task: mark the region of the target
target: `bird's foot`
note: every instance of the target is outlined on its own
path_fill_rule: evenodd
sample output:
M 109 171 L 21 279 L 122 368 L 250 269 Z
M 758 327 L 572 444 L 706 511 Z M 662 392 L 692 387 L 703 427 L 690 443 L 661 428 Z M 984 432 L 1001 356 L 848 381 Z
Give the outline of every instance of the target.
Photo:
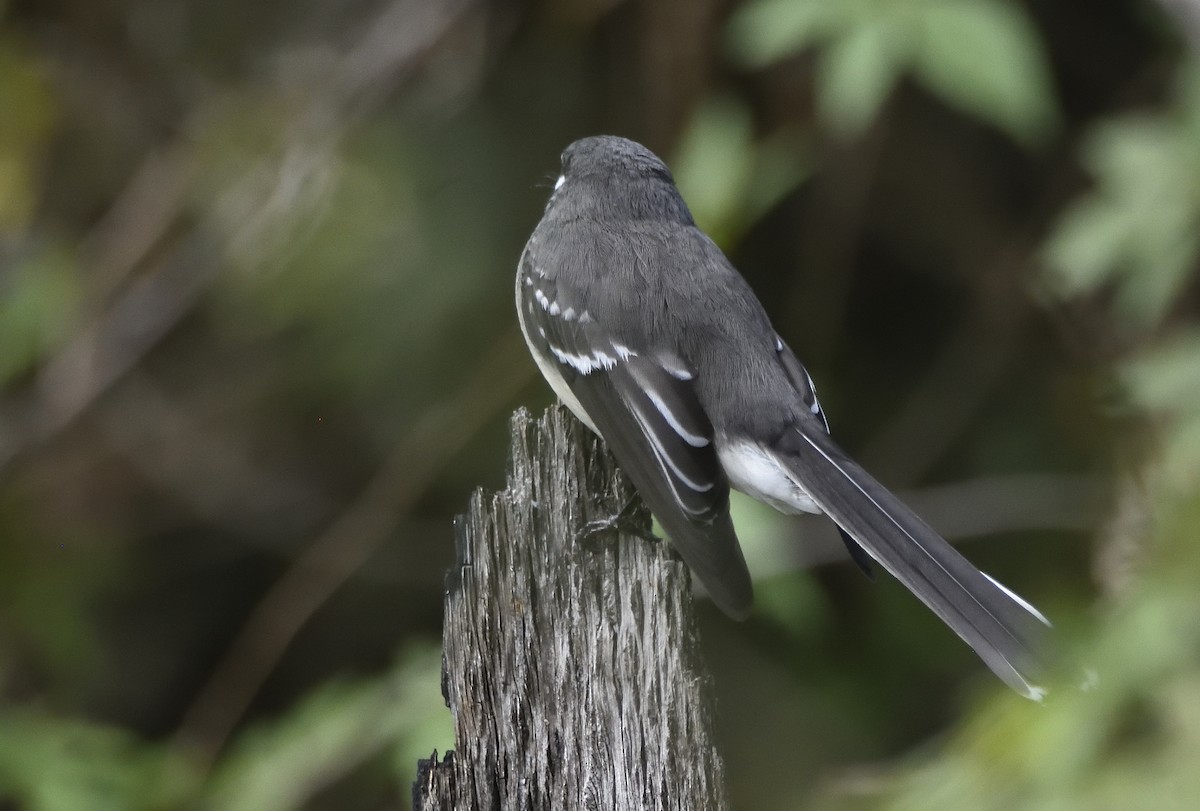
M 660 542 L 660 538 L 652 533 L 649 522 L 644 514 L 645 507 L 637 496 L 632 496 L 620 510 L 615 514 L 586 523 L 579 532 L 576 540 L 586 547 L 594 549 L 622 534 L 631 535 L 653 543 Z

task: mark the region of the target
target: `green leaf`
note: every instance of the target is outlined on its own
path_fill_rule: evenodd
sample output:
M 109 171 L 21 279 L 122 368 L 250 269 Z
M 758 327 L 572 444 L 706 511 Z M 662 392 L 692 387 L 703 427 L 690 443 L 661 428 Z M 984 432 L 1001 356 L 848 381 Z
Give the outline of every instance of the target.
M 907 36 L 902 28 L 886 21 L 864 23 L 831 44 L 823 54 L 817 81 L 818 110 L 822 122 L 842 137 L 853 137 L 862 133 L 874 118 L 905 67 Z
M 35 711 L 0 710 L 0 798 L 19 800 L 19 807 L 31 811 L 130 811 L 177 807 L 195 784 L 195 776 L 182 760 L 164 748 L 142 743 L 126 731 L 71 719 L 54 718 Z
M 795 572 L 785 577 L 756 578 L 755 591 L 755 607 L 757 616 L 774 620 L 779 628 L 784 629 L 796 639 L 809 635 L 815 635 L 830 624 L 831 608 L 816 578 L 805 572 Z
M 1068 209 L 1061 217 L 1056 229 L 1046 244 L 1044 256 L 1052 285 L 1059 294 L 1066 296 L 1092 293 L 1113 279 L 1116 268 L 1115 259 L 1121 255 L 1130 230 L 1130 223 L 1123 209 L 1102 198 L 1087 198 Z
M 1159 430 L 1158 441 L 1164 478 L 1182 489 L 1195 491 L 1200 483 L 1200 360 L 1200 327 L 1194 326 L 1187 331 L 1173 337 L 1126 364 L 1121 370 L 1121 378 L 1133 403 L 1150 414 Z
M 1181 114 L 1181 124 L 1183 128 L 1193 133 L 1200 134 L 1200 60 L 1193 58 L 1182 65 L 1176 81 L 1175 94 L 1175 102 Z M 1200 160 L 1200 141 L 1193 141 L 1196 159 Z
M 781 198 L 797 186 L 806 174 L 799 157 L 804 145 L 794 133 L 784 131 L 761 143 L 755 142 L 750 113 L 746 107 L 731 97 L 717 97 L 701 106 L 683 136 L 672 162 L 677 183 L 697 222 L 720 244 L 727 245 Z
M 1047 244 L 1046 259 L 1063 293 L 1092 292 L 1104 284 L 1116 283 L 1116 306 L 1125 316 L 1144 326 L 1161 319 L 1188 280 L 1200 253 L 1200 165 L 1195 142 L 1200 136 L 1173 117 L 1138 114 L 1097 125 L 1083 147 L 1083 161 L 1097 178 L 1098 188 L 1066 211 Z
M 77 309 L 80 290 L 72 258 L 58 248 L 48 248 L 0 279 L 0 386 L 34 366 L 61 341 L 71 324 Z
M 823 0 L 759 0 L 741 7 L 733 16 L 727 30 L 727 50 L 735 61 L 745 67 L 760 67 L 795 53 L 821 41 L 833 30 L 844 16 L 845 10 L 842 3 L 830 3 Z
M 392 747 L 401 746 L 408 757 L 416 753 L 426 758 L 434 746 L 452 741 L 447 729 L 449 717 L 439 693 L 441 659 L 439 650 L 432 645 L 414 645 L 403 653 L 395 669 L 380 679 L 324 685 L 277 722 L 257 726 L 240 737 L 230 757 L 221 765 L 208 789 L 204 807 L 224 811 L 280 811 L 304 806 L 314 795 Z M 408 761 L 415 770 L 415 756 Z M 435 728 L 441 733 L 428 737 Z
M 919 80 L 948 103 L 1000 127 L 1023 143 L 1034 143 L 1044 138 L 1055 124 L 1056 107 L 1051 94 L 1052 83 L 1049 69 L 1037 31 L 1019 5 L 1001 0 L 963 0 L 959 2 L 932 3 L 920 15 L 920 40 L 914 51 L 914 67 Z
M 730 508 L 744 555 L 750 568 L 760 578 L 793 571 L 794 567 L 793 557 L 787 544 L 780 543 L 780 538 L 795 530 L 791 519 L 775 510 L 745 495 L 734 491 L 730 497 Z
M 1194 331 L 1177 338 L 1133 362 L 1125 368 L 1123 376 L 1135 400 L 1145 408 L 1158 411 L 1190 411 L 1200 413 L 1200 333 Z
M 0 186 L 0 233 L 6 230 L 23 230 L 36 204 L 42 152 L 57 113 L 49 84 L 40 71 L 35 57 L 25 52 L 10 41 L 0 40 L 0 112 Z
M 720 241 L 718 235 L 736 217 L 751 175 L 754 151 L 749 111 L 740 102 L 728 97 L 717 97 L 701 106 L 683 136 L 672 163 L 678 187 L 699 225 Z
M 794 189 L 812 173 L 812 163 L 811 156 L 813 149 L 808 139 L 792 131 L 785 129 L 769 137 L 758 145 L 755 165 L 747 198 L 743 210 L 742 226 L 755 222 Z
M 1187 417 L 1181 418 L 1172 426 L 1167 438 L 1163 456 L 1163 465 L 1165 477 L 1170 481 L 1179 483 L 1184 488 L 1194 490 L 1200 479 L 1200 414 L 1193 413 Z
M 1200 224 L 1193 219 L 1187 227 L 1179 227 L 1178 217 L 1164 217 L 1137 232 L 1137 238 L 1130 247 L 1133 253 L 1132 265 L 1139 268 L 1150 268 L 1149 272 L 1130 274 L 1129 279 L 1118 291 L 1118 308 L 1137 321 L 1144 324 L 1153 324 L 1162 319 L 1180 295 L 1193 272 L 1200 247 Z M 1175 214 L 1183 213 L 1178 209 L 1174 209 Z

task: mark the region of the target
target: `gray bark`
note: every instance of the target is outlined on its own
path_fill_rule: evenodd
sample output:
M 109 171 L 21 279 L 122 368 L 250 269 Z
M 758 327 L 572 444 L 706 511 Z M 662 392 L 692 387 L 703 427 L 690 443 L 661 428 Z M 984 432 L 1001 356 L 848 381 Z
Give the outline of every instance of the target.
M 546 809 L 726 809 L 724 767 L 713 742 L 710 677 L 702 670 L 688 571 L 666 544 L 615 532 L 591 543 L 577 540 L 585 523 L 616 514 L 636 495 L 600 442 L 562 407 L 553 407 L 538 421 L 521 409 L 512 420 L 512 465 L 506 490 L 489 497 L 478 491 L 456 525 L 460 565 L 449 574 L 445 599 L 443 692 L 454 717 L 456 749 L 441 760 L 423 760 L 413 794 L 413 809 L 535 811 Z M 636 518 L 649 530 L 649 518 L 643 507 Z

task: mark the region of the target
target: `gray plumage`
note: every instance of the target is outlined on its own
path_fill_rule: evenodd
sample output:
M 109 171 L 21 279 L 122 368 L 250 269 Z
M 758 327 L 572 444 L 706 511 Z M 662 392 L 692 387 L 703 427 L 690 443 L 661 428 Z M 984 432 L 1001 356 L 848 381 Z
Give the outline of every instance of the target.
M 623 138 L 600 136 L 573 142 L 562 154 L 562 174 L 519 263 L 515 292 L 522 330 L 541 371 L 567 405 L 605 439 L 674 544 L 720 608 L 737 619 L 748 615 L 752 600 L 751 581 L 729 515 L 728 496 L 731 485 L 786 512 L 823 512 L 835 521 L 858 564 L 868 569 L 868 556 L 896 577 L 960 635 L 1007 684 L 1028 697 L 1041 697 L 1034 683 L 1045 620 L 1031 606 L 979 571 L 833 443 L 809 375 L 774 330 L 759 300 L 717 246 L 695 225 L 666 165 L 645 147 Z

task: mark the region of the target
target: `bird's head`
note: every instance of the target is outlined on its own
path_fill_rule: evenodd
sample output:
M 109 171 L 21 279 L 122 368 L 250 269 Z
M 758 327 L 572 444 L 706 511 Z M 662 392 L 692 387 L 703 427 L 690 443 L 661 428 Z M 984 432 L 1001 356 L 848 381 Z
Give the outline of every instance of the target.
M 673 176 L 665 163 L 649 149 L 636 142 L 617 136 L 602 135 L 583 138 L 570 144 L 561 155 L 562 168 L 546 211 L 568 218 L 581 217 L 597 220 L 656 220 L 692 224 L 692 218 L 675 185 Z

